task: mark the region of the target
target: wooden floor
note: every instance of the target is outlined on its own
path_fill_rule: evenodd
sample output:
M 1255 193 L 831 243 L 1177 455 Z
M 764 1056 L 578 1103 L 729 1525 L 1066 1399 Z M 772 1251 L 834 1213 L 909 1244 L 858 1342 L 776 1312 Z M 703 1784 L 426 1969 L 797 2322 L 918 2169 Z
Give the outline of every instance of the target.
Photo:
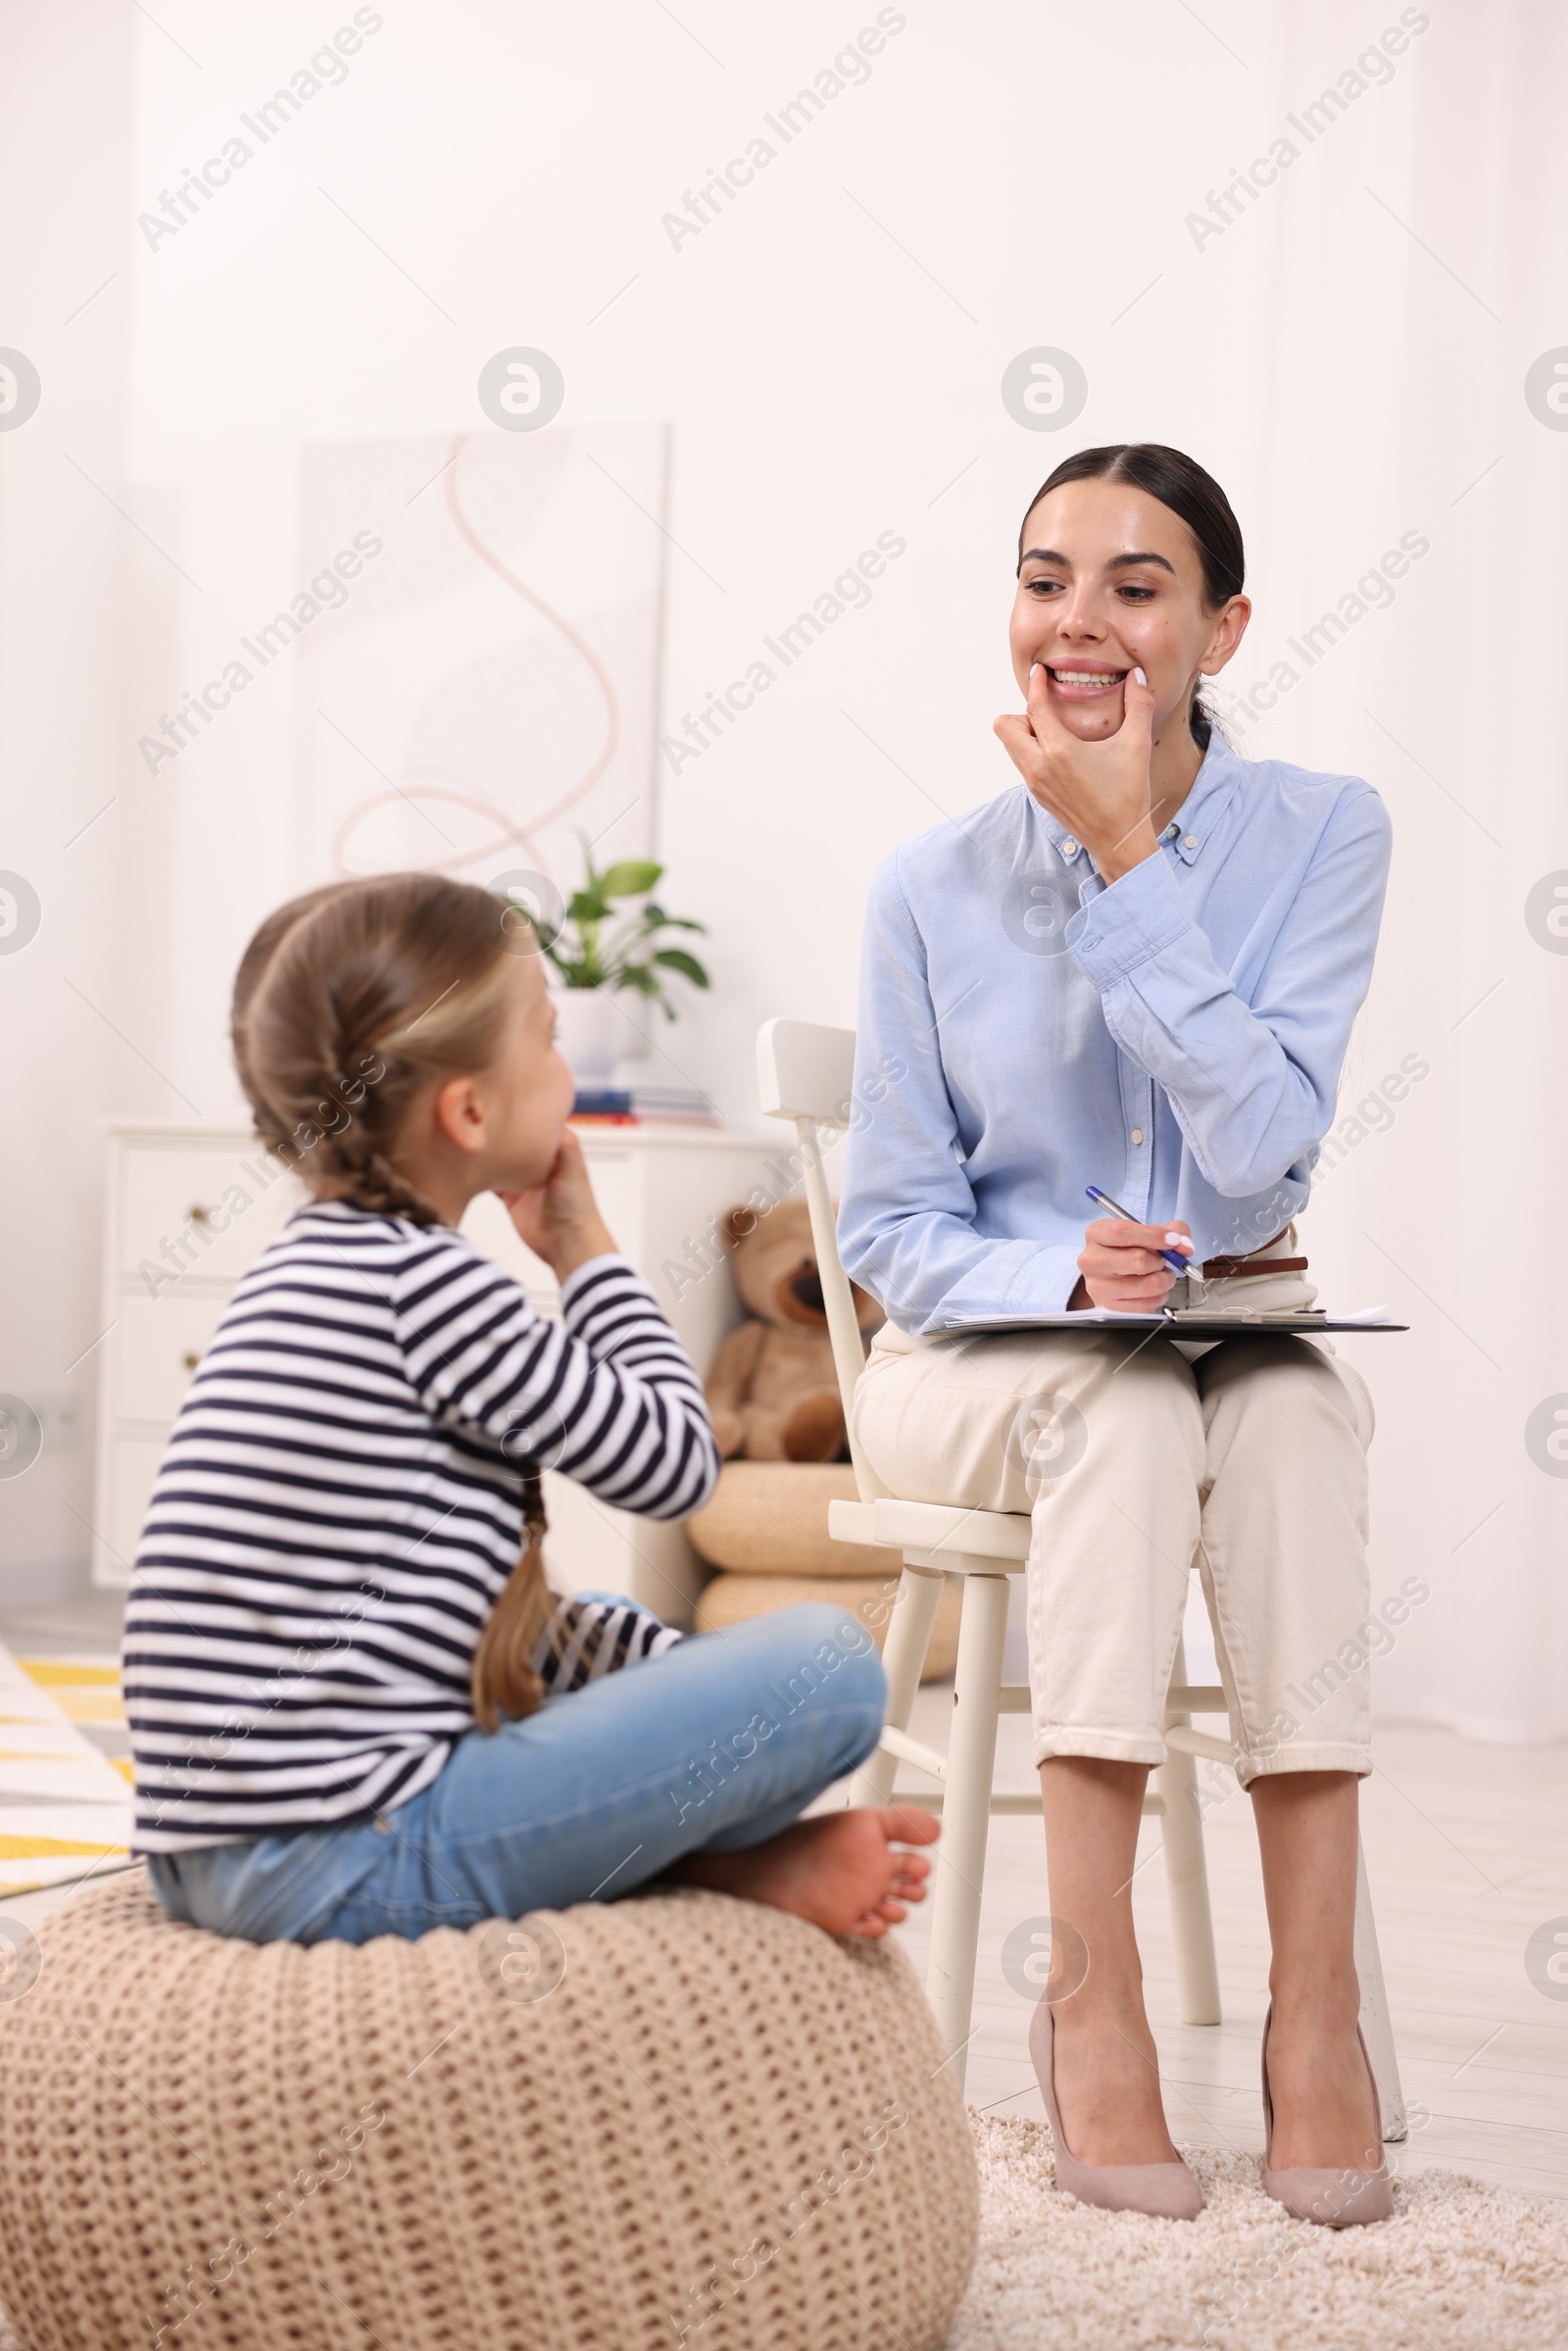
M 1525 1946 L 1536 1927 L 1568 1913 L 1568 1744 L 1538 1748 L 1478 1746 L 1432 1727 L 1381 1724 L 1374 1739 L 1377 1769 L 1361 1789 L 1363 1837 L 1411 2131 L 1408 2143 L 1390 2156 L 1405 2172 L 1433 2166 L 1568 2200 L 1568 2000 L 1547 1999 L 1526 1977 Z M 1144 1821 L 1134 1897 L 1150 2012 L 1159 2048 L 1169 2123 L 1177 2140 L 1262 2151 L 1258 2047 L 1265 2006 L 1268 1948 L 1251 1806 L 1239 1791 L 1206 1812 L 1205 1838 L 1224 2017 L 1216 2029 L 1179 2024 L 1158 1818 Z M 1005 1983 L 999 1958 L 1004 1939 L 1018 1923 L 1048 1913 L 1043 1830 L 1038 1818 L 999 1817 L 991 1823 L 966 2094 L 971 2104 L 999 2114 L 1043 2118 L 1043 2106 L 1025 2045 L 1030 2007 Z M 1026 1717 L 1002 1718 L 997 1786 L 1021 1791 L 1035 1786 Z M 932 1685 L 920 1692 L 910 1731 L 935 1745 L 945 1743 L 952 1685 Z M 923 1972 L 929 1913 L 915 1912 L 900 1935 Z
M 1427 1727 L 1383 1724 L 1374 1743 L 1378 1769 L 1362 1788 L 1363 1833 L 1412 2136 L 1393 2158 L 1406 2169 L 1440 2166 L 1527 2191 L 1568 2199 L 1568 2000 L 1548 2000 L 1526 1977 L 1525 1944 L 1539 1925 L 1568 1914 L 1568 1746 L 1490 1748 Z M 1135 1899 L 1152 2017 L 1160 2049 L 1168 2116 L 1176 2139 L 1261 2150 L 1258 2045 L 1266 1998 L 1267 1943 L 1250 1804 L 1239 1792 L 1207 1811 L 1205 1836 L 1225 2019 L 1217 2029 L 1179 2024 L 1157 1818 L 1145 1821 Z M 1011 1928 L 1047 1913 L 1043 1832 L 1038 1819 L 1009 1817 L 992 1823 L 966 2093 L 971 2104 L 1000 2113 L 1041 2117 L 1043 2108 L 1025 2048 L 1029 2007 L 1004 1981 L 999 1952 Z M 120 1603 L 102 1593 L 71 1606 L 0 1618 L 0 1641 L 23 1654 L 116 1649 Z M 1035 1788 L 1026 1718 L 1002 1719 L 997 1785 L 1021 1791 Z M 933 1744 L 946 1743 L 952 1685 L 922 1690 L 910 1729 Z M 6 1913 L 33 1924 L 69 1894 L 11 1898 Z M 916 1911 L 900 1935 L 923 1972 L 928 1913 Z

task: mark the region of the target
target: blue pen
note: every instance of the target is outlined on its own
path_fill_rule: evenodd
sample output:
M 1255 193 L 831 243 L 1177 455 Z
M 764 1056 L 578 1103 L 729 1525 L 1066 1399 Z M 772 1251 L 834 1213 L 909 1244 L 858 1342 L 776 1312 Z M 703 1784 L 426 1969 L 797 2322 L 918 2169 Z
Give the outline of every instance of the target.
M 1087 1197 L 1121 1220 L 1140 1223 L 1144 1222 L 1097 1187 L 1091 1186 L 1086 1188 Z M 1191 1260 L 1173 1249 L 1161 1249 L 1157 1252 L 1164 1262 L 1178 1274 L 1183 1275 L 1195 1270 Z

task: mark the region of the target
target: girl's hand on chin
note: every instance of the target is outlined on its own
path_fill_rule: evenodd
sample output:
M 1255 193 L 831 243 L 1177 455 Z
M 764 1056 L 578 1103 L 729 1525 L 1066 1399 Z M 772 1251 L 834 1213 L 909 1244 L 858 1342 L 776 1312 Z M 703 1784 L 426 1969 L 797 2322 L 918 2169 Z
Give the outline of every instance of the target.
M 577 1135 L 568 1127 L 564 1131 L 556 1157 L 542 1186 L 519 1192 L 497 1192 L 519 1237 L 562 1280 L 592 1257 L 615 1252 L 615 1245 L 599 1212 Z
M 1122 683 L 1123 718 L 1116 732 L 1098 743 L 1083 742 L 1065 727 L 1053 705 L 1046 667 L 1038 661 L 1031 667 L 1026 715 L 1000 715 L 993 726 L 1033 796 L 1085 847 L 1105 881 L 1112 881 L 1153 853 L 1156 843 L 1151 819 L 1153 697 L 1140 668 L 1130 669 Z

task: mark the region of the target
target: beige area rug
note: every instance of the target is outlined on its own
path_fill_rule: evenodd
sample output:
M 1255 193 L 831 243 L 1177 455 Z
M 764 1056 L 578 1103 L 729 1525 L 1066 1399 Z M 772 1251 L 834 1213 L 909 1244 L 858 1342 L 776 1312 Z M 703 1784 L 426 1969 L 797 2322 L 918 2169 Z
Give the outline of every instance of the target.
M 1568 2204 L 1534 2199 L 1446 2173 L 1427 2170 L 1396 2185 L 1396 2219 L 1380 2227 L 1336 2231 L 1294 2221 L 1260 2191 L 1257 2159 L 1205 2149 L 1188 2151 L 1209 2206 L 1196 2224 L 1180 2224 L 1092 2210 L 1054 2192 L 1050 2131 L 1038 2122 L 971 2117 L 982 2175 L 982 2232 L 974 2277 L 941 2351 L 1158 2351 L 1178 2346 L 1219 2351 L 1545 2351 L 1568 2342 Z

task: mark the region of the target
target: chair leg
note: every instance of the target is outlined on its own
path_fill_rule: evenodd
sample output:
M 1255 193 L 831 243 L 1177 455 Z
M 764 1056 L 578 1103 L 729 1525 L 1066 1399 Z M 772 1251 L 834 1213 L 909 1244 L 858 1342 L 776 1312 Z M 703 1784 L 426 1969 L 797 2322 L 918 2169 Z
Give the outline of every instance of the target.
M 1171 1750 L 1159 1771 L 1159 1790 L 1164 1802 L 1163 1850 L 1174 1939 L 1180 2013 L 1185 2024 L 1210 2026 L 1221 2023 L 1221 2006 L 1195 1758 Z M 1184 1643 L 1178 1640 L 1172 1678 L 1178 1685 L 1186 1682 Z M 1167 1715 L 1167 1725 L 1190 1725 L 1189 1715 Z
M 883 1650 L 883 1666 L 887 1687 L 885 1724 L 894 1729 L 906 1731 L 945 1579 L 942 1571 L 929 1571 L 906 1565 L 902 1573 Z M 897 1758 L 879 1749 L 845 1784 L 848 1804 L 884 1805 L 891 1795 L 897 1771 Z
M 965 2077 L 979 1926 L 980 1896 L 987 1847 L 1009 1584 L 1005 1576 L 973 1571 L 965 1575 L 941 1837 L 935 1851 L 932 1934 L 927 1986 L 943 2046 L 956 2073 L 960 2098 Z
M 1360 1990 L 1360 2021 L 1381 2105 L 1384 2141 L 1397 2144 L 1407 2139 L 1409 2127 L 1399 2077 L 1363 1852 L 1358 1841 L 1357 1878 L 1354 1929 L 1354 1957 Z

